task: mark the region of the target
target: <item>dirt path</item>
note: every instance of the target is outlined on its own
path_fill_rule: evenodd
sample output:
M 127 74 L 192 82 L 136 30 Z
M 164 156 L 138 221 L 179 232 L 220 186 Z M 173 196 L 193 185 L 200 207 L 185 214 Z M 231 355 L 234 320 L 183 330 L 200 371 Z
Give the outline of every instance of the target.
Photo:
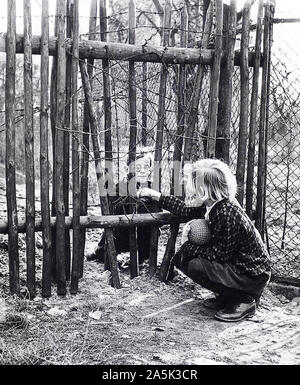
M 58 297 L 54 294 L 50 299 L 43 299 L 39 296 L 32 301 L 7 298 L 6 302 L 9 314 L 18 314 L 26 317 L 27 323 L 25 328 L 0 328 L 0 363 L 17 363 L 114 364 L 282 364 L 300 364 L 300 308 L 295 301 L 288 301 L 284 304 L 267 289 L 259 309 L 252 319 L 235 324 L 220 323 L 213 318 L 213 313 L 201 305 L 202 299 L 210 293 L 181 275 L 177 276 L 174 282 L 168 285 L 160 283 L 157 278 L 151 280 L 146 276 L 147 268 L 143 268 L 141 277 L 131 280 L 128 271 L 121 272 L 122 289 L 116 290 L 109 286 L 107 272 L 103 272 L 103 266 L 90 261 L 85 268 L 85 276 L 80 283 L 80 293 L 75 296 Z M 171 310 L 165 310 L 169 307 L 191 299 L 193 300 Z M 154 316 L 142 318 L 163 309 L 164 311 Z
M 0 236 L 0 295 L 5 301 L 7 319 L 14 321 L 3 323 L 0 327 L 0 364 L 168 364 L 291 364 L 296 365 L 300 363 L 300 306 L 296 300 L 290 301 L 281 296 L 276 296 L 266 289 L 256 316 L 251 319 L 235 324 L 222 323 L 213 318 L 213 313 L 202 306 L 202 300 L 210 293 L 180 273 L 168 286 L 159 282 L 158 277 L 148 278 L 148 265 L 143 265 L 140 276 L 131 281 L 128 269 L 123 269 L 120 273 L 122 288 L 118 290 L 112 288 L 108 282 L 108 273 L 103 271 L 103 265 L 93 262 L 86 262 L 84 276 L 79 285 L 81 291 L 75 296 L 68 294 L 62 298 L 57 296 L 53 286 L 53 296 L 49 299 L 43 299 L 39 293 L 33 301 L 8 297 L 7 236 Z M 21 278 L 25 279 L 25 247 L 24 240 L 21 235 L 19 244 L 21 267 Z M 90 230 L 88 234 L 87 249 L 93 250 L 99 236 L 97 230 Z M 41 248 L 37 246 L 37 274 L 40 280 L 41 270 Z M 159 261 L 163 255 L 164 243 L 167 233 L 165 228 L 159 248 Z M 0 198 L 0 213 L 4 215 L 5 209 Z M 171 306 L 186 302 L 175 309 L 167 310 Z M 151 317 L 146 317 L 154 312 L 161 312 Z

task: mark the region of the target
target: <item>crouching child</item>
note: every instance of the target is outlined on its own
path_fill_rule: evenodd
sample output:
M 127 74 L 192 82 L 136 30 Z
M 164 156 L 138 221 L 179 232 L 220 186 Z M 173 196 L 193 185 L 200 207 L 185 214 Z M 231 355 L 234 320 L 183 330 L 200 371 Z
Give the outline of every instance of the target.
M 178 216 L 191 219 L 196 218 L 204 218 L 208 221 L 211 234 L 209 243 L 204 245 L 198 245 L 192 242 L 187 238 L 175 255 L 172 261 L 176 267 L 197 283 L 215 293 L 215 297 L 204 300 L 203 305 L 216 311 L 215 318 L 221 321 L 234 322 L 253 316 L 259 303 L 263 291 L 270 279 L 270 261 L 268 253 L 260 235 L 247 215 L 236 200 L 237 185 L 235 177 L 225 163 L 214 159 L 204 159 L 194 163 L 192 183 L 193 192 L 197 205 L 193 207 L 188 206 L 181 200 L 173 196 L 166 196 L 157 191 L 147 188 L 142 188 L 139 192 L 139 197 L 147 197 L 158 201 L 160 207 Z M 187 227 L 184 232 L 188 233 Z

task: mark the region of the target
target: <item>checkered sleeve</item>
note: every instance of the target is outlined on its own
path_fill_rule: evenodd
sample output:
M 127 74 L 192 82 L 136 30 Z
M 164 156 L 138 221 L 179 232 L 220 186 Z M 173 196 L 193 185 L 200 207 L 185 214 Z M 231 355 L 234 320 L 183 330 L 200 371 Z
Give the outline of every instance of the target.
M 203 205 L 199 207 L 189 207 L 182 201 L 174 196 L 169 196 L 161 195 L 159 201 L 159 205 L 161 208 L 166 210 L 177 216 L 193 219 L 194 218 L 204 218 L 204 215 L 206 210 L 204 205 Z

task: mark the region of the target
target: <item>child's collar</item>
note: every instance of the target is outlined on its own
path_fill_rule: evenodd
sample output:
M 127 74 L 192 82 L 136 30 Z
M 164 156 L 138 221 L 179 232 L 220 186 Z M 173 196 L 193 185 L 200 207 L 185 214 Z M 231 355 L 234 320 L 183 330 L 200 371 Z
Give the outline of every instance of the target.
M 209 216 L 212 215 L 213 211 L 215 211 L 218 206 L 219 208 L 219 204 L 220 205 L 224 202 L 229 201 L 229 198 L 224 198 L 220 200 L 215 202 L 212 206 L 210 206 Z

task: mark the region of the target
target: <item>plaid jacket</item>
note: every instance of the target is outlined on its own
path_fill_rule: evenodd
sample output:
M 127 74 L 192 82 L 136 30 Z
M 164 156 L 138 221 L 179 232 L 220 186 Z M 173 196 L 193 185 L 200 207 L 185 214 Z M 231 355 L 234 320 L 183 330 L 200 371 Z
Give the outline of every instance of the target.
M 263 273 L 270 271 L 270 261 L 268 253 L 260 235 L 243 209 L 232 202 L 228 199 L 224 199 L 213 206 L 209 214 L 209 221 L 211 233 L 211 242 L 207 245 L 196 245 L 188 241 L 183 244 L 178 252 L 186 259 L 190 260 L 199 256 L 207 259 L 216 261 L 220 263 L 230 263 L 235 265 L 241 272 L 251 276 L 257 276 Z M 197 207 L 188 207 L 179 199 L 173 196 L 167 196 L 161 195 L 159 202 L 160 207 L 169 211 L 175 215 L 191 218 L 203 218 L 206 210 L 205 206 Z

